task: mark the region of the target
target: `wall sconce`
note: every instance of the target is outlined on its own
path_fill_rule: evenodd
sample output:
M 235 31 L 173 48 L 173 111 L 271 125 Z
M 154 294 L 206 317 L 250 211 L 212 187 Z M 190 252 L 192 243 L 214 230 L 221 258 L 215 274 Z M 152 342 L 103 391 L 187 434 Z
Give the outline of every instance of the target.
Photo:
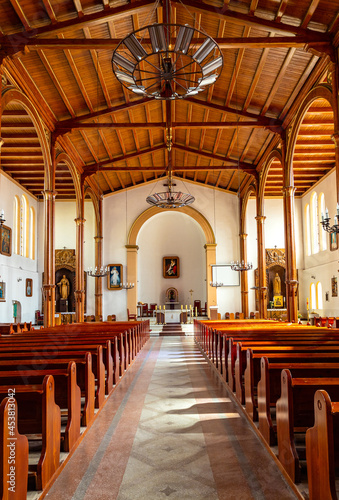
M 312 275 L 311 278 L 312 279 L 316 279 L 316 277 Z
M 2 209 L 0 213 L 0 225 L 2 226 L 5 221 L 4 216 L 4 210 Z
M 22 278 L 17 278 L 17 282 L 23 281 L 22 280 Z

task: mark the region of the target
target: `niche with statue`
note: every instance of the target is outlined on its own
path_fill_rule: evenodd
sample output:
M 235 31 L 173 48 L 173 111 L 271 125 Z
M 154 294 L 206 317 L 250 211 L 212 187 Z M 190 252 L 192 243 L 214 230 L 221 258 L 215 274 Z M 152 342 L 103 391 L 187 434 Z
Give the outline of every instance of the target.
M 274 249 L 266 249 L 266 266 L 267 288 L 268 309 L 280 309 L 286 307 L 286 292 L 285 275 L 286 271 L 285 256 L 285 249 L 272 248 Z

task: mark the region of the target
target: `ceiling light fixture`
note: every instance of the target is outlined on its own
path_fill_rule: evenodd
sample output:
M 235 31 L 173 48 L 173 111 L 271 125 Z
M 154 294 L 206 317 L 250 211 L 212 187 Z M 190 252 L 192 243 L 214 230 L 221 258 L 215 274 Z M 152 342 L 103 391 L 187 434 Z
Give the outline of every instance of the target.
M 163 185 L 168 187 L 168 191 L 160 192 L 151 194 L 145 199 L 150 205 L 165 209 L 175 209 L 181 207 L 187 206 L 191 204 L 195 201 L 195 197 L 190 194 L 184 193 L 180 191 L 173 191 L 173 186 L 176 186 L 173 182 L 172 171 L 172 158 L 171 154 L 172 144 L 172 135 L 168 130 L 167 133 L 166 141 L 168 152 L 168 168 L 167 183 Z
M 188 25 L 170 24 L 170 0 L 163 0 L 163 13 L 164 23 L 150 25 L 134 31 L 125 37 L 117 46 L 113 53 L 112 61 L 113 71 L 120 83 L 129 90 L 139 95 L 152 98 L 170 100 L 183 98 L 196 95 L 205 90 L 207 86 L 214 84 L 220 75 L 223 67 L 223 55 L 217 43 L 201 29 L 197 29 Z M 160 3 L 156 2 L 155 8 Z

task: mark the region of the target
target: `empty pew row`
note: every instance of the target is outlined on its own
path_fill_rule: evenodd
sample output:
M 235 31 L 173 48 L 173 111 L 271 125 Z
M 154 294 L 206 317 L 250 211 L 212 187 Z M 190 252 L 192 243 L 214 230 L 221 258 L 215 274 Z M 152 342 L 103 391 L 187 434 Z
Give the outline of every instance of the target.
M 268 446 L 277 445 L 279 459 L 289 477 L 296 483 L 305 478 L 307 469 L 309 481 L 309 500 L 337 499 L 335 488 L 335 469 L 339 464 L 339 451 L 337 459 L 335 448 L 339 449 L 339 434 L 331 434 L 334 426 L 339 425 L 339 387 L 339 342 L 338 329 L 285 324 L 272 325 L 268 322 L 258 322 L 254 320 L 252 325 L 247 321 L 240 327 L 231 322 L 206 322 L 202 325 L 196 324 L 195 340 L 219 372 L 251 421 L 257 421 L 256 428 Z M 326 493 L 318 493 L 322 487 L 323 483 Z M 315 450 L 321 450 L 323 459 L 319 459 L 319 453 Z M 324 401 L 324 392 L 328 399 Z M 322 430 L 317 429 L 322 424 Z
M 32 401 L 31 391 L 42 393 L 41 389 L 46 377 L 51 377 L 53 385 L 53 400 L 59 416 L 54 412 L 53 419 L 60 424 L 54 427 L 53 432 L 57 439 L 48 440 L 51 445 L 55 462 L 46 466 L 49 472 L 39 466 L 45 462 L 41 457 L 37 459 L 36 454 L 29 453 L 29 465 L 24 466 L 25 458 L 20 462 L 20 477 L 29 477 L 28 483 L 32 484 L 31 477 L 33 473 L 34 480 L 33 486 L 40 490 L 48 485 L 59 466 L 60 450 L 68 452 L 76 446 L 80 436 L 82 426 L 89 426 L 95 417 L 94 407 L 101 408 L 105 400 L 105 395 L 110 394 L 149 337 L 149 320 L 144 322 L 134 322 L 115 324 L 113 330 L 102 323 L 74 324 L 70 331 L 67 325 L 33 331 L 22 332 L 0 336 L 0 401 L 6 397 L 10 386 L 15 389 L 17 395 L 16 410 L 18 417 L 17 435 L 22 435 L 21 444 L 28 438 L 29 443 L 33 437 L 36 450 L 36 442 L 43 443 L 42 449 L 47 448 L 43 441 L 42 430 L 33 425 L 29 427 L 29 410 L 24 394 L 29 393 Z M 13 497 L 11 491 L 6 488 L 4 470 L 2 466 L 2 498 L 26 498 L 26 492 Z M 8 401 L 1 406 L 2 417 L 3 443 L 6 423 L 8 410 Z M 0 459 L 5 465 L 7 449 L 3 446 Z M 36 412 L 37 404 L 34 398 L 32 407 Z M 24 445 L 21 455 L 25 457 Z

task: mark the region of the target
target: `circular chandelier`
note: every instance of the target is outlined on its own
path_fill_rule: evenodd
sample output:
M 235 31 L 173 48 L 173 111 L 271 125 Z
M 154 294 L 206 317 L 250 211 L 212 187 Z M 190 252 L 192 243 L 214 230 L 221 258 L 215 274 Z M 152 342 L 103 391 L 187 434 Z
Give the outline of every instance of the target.
M 210 85 L 215 83 L 221 72 L 223 64 L 223 55 L 217 43 L 205 33 L 188 25 L 168 24 L 163 23 L 150 25 L 132 32 L 119 43 L 113 53 L 112 61 L 113 71 L 120 83 L 129 90 L 141 96 L 166 100 L 183 98 L 195 95 L 204 90 Z
M 231 264 L 231 269 L 235 271 L 247 271 L 252 269 L 253 268 L 253 264 L 250 262 L 244 262 L 244 260 L 240 261 L 242 262 L 236 261 L 237 262 L 232 261 Z
M 168 188 L 168 192 L 161 192 L 152 194 L 147 197 L 146 200 L 150 205 L 155 206 L 166 209 L 173 209 L 189 205 L 193 203 L 195 199 L 192 195 L 185 193 L 172 191 L 173 184 L 171 171 L 170 169 L 168 176 L 168 182 L 167 184 Z

